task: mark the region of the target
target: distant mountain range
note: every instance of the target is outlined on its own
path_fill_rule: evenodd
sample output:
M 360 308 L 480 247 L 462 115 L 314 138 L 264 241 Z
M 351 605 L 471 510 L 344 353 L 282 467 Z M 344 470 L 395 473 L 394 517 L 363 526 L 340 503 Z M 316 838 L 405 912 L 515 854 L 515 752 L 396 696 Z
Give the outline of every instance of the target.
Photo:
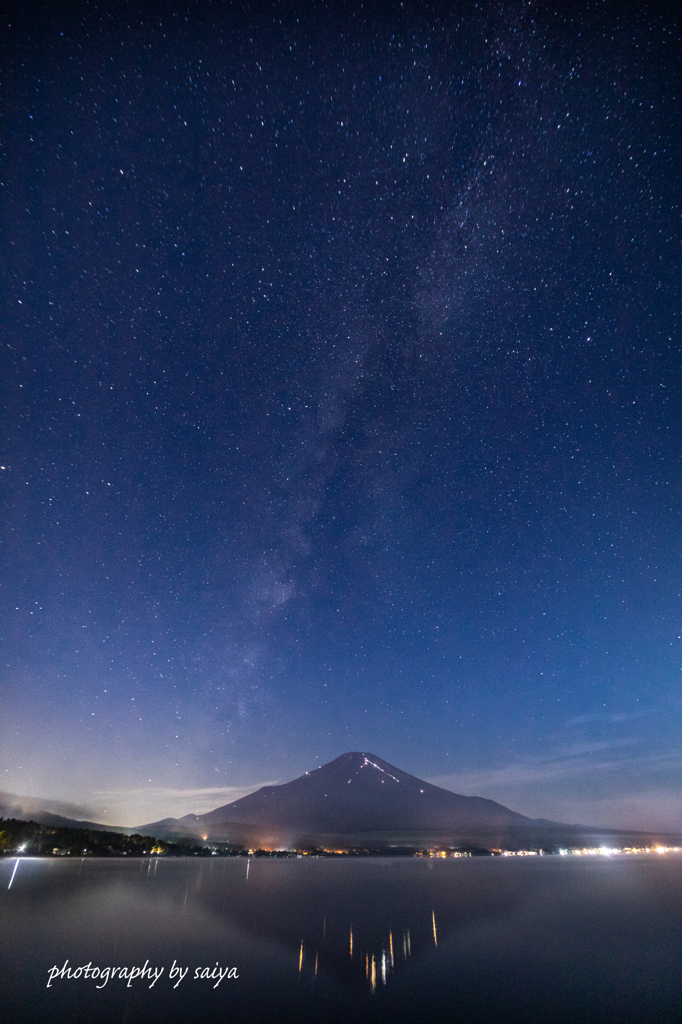
M 662 833 L 630 832 L 579 825 L 568 825 L 545 819 L 531 819 L 487 798 L 461 796 L 417 778 L 369 752 L 349 752 L 286 784 L 264 787 L 247 796 L 205 814 L 163 819 L 128 829 L 72 819 L 49 810 L 49 800 L 43 810 L 36 799 L 0 794 L 0 817 L 29 817 L 43 824 L 144 834 L 175 841 L 193 839 L 254 848 L 299 848 L 306 845 L 333 849 L 406 847 L 410 848 L 441 847 L 530 848 L 567 846 L 626 845 L 640 846 L 673 838 Z
M 476 845 L 490 848 L 571 845 L 617 836 L 624 846 L 626 836 L 642 835 L 575 825 L 567 825 L 544 819 L 531 819 L 487 798 L 461 796 L 415 777 L 369 752 L 350 752 L 286 784 L 264 787 L 254 793 L 202 815 L 189 814 L 179 819 L 168 818 L 140 826 L 135 831 L 167 839 L 194 838 L 253 847 L 289 848 L 309 844 L 333 848 L 446 845 L 457 847 Z
M 58 812 L 63 806 L 61 802 L 33 797 L 22 796 L 0 790 L 0 817 L 34 821 L 51 827 L 77 828 L 101 830 L 125 834 L 131 831 L 123 827 L 97 823 L 86 820 L 75 819 Z

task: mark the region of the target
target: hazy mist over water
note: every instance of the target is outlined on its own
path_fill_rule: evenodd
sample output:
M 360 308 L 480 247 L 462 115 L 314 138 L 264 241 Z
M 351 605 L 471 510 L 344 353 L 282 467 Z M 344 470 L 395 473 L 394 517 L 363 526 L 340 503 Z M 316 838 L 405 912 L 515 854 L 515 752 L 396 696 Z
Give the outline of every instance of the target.
M 654 856 L 447 860 L 388 858 L 357 860 L 231 858 L 106 860 L 38 859 L 6 860 L 0 864 L 0 931 L 3 937 L 6 1020 L 12 1024 L 118 1024 L 227 1021 L 254 1024 L 347 1024 L 351 1022 L 480 1022 L 577 1024 L 673 1024 L 682 1020 L 682 859 L 679 855 Z M 55 977 L 48 989 L 49 971 L 68 962 L 68 967 L 164 969 L 151 989 L 149 979 Z M 215 970 L 236 967 L 235 977 L 194 978 L 196 968 Z M 168 976 L 173 963 L 189 971 L 178 984 Z

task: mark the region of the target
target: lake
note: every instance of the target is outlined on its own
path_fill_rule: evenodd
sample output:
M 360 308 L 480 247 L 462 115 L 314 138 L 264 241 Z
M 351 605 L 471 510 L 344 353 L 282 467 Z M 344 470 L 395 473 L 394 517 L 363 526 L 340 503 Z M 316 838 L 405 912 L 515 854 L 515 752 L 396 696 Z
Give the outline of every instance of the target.
M 348 1024 L 367 1022 L 443 1024 L 679 1024 L 682 1020 L 682 858 L 681 854 L 603 857 L 292 859 L 241 858 L 125 859 L 21 858 L 11 881 L 16 859 L 0 861 L 0 933 L 3 964 L 3 1020 L 8 1024 L 180 1024 L 224 1022 L 243 1024 Z M 129 977 L 130 968 L 145 968 L 148 975 Z

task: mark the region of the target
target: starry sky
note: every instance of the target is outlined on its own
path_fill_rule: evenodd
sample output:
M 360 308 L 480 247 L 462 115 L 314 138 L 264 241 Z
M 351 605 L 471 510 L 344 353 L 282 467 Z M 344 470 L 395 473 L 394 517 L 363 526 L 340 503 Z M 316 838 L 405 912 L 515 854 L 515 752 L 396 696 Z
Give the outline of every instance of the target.
M 46 798 L 93 820 L 129 825 L 219 806 L 262 785 L 291 779 L 347 750 L 365 750 L 454 791 L 490 797 L 532 816 L 613 826 L 680 829 L 680 494 L 679 199 L 680 27 L 668 5 L 615 3 L 468 3 L 208 2 L 8 4 L 6 19 L 3 243 L 8 271 L 2 347 L 4 390 L 1 476 L 4 493 L 2 790 Z

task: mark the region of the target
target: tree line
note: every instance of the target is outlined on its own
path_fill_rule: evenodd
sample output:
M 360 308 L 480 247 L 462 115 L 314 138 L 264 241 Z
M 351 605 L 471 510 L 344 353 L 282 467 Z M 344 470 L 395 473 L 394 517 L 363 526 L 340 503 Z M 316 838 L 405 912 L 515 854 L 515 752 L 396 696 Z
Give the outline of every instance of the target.
M 119 856 L 127 855 L 140 856 L 153 854 L 160 855 L 207 855 L 211 852 L 199 845 L 175 843 L 137 834 L 127 835 L 115 832 L 44 825 L 31 820 L 9 819 L 0 818 L 0 853 L 22 853 L 26 855 Z

